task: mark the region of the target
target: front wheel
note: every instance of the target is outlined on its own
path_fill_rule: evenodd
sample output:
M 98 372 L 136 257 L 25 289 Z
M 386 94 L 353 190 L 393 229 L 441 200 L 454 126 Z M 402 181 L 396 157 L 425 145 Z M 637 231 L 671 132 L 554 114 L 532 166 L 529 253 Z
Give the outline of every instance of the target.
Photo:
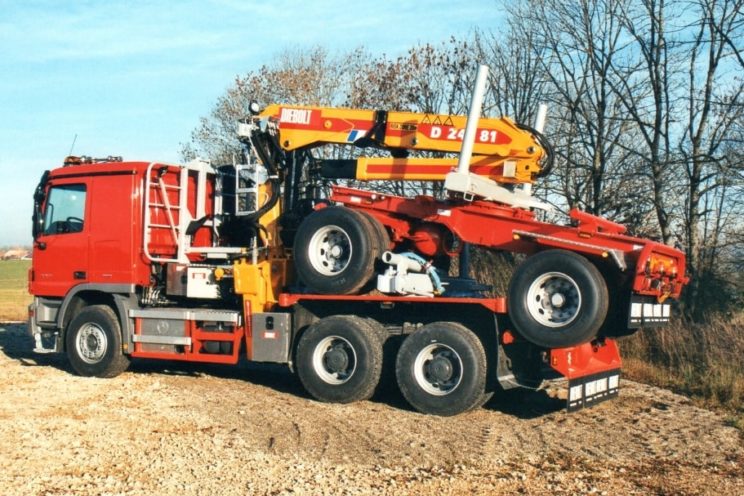
M 487 367 L 485 352 L 481 342 L 473 332 L 460 324 L 453 322 L 436 322 L 427 325 L 406 338 L 400 348 L 396 362 L 396 376 L 401 392 L 408 402 L 420 412 L 445 416 L 455 415 L 482 405 L 489 397 L 485 392 Z
M 121 332 L 119 322 L 115 314 L 111 308 L 105 305 L 95 305 L 84 308 L 71 322 L 66 333 L 66 349 L 69 361 L 74 371 L 81 376 L 90 376 L 106 378 L 114 377 L 125 371 L 129 365 L 129 357 L 123 354 Z
M 322 319 L 311 325 L 301 336 L 297 348 L 296 362 L 298 375 L 306 390 L 316 399 L 327 402 L 346 403 L 367 399 L 371 397 L 380 380 L 382 365 L 382 338 L 368 322 L 356 316 L 330 316 Z
M 516 269 L 510 283 L 507 303 L 510 317 L 517 331 L 530 342 L 546 348 L 558 348 L 572 346 L 589 341 L 596 336 L 607 315 L 609 303 L 607 286 L 599 270 L 587 259 L 577 254 L 563 250 L 547 250 L 528 258 Z

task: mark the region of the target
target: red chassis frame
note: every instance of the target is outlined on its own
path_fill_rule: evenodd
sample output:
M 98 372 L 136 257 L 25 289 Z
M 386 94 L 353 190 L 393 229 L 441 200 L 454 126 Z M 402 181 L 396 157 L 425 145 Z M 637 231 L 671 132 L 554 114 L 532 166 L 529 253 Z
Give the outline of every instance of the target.
M 576 227 L 551 224 L 536 220 L 534 212 L 484 201 L 441 201 L 429 196 L 409 198 L 350 188 L 334 186 L 329 200 L 357 210 L 362 210 L 372 215 L 392 231 L 392 241 L 397 242 L 408 239 L 416 243 L 416 237 L 421 235 L 421 226 L 427 223 L 442 226 L 465 242 L 500 250 L 524 253 L 530 253 L 549 248 L 566 249 L 592 257 L 610 258 L 621 271 L 632 270 L 632 291 L 637 294 L 656 297 L 660 302 L 669 297 L 678 298 L 688 280 L 685 276 L 685 255 L 680 251 L 660 243 L 625 235 L 625 227 L 575 209 L 569 214 L 576 223 Z

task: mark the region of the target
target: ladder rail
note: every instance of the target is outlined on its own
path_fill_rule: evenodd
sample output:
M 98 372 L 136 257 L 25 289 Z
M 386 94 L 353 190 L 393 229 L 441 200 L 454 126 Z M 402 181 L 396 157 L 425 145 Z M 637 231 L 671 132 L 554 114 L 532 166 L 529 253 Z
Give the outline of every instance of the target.
M 197 160 L 182 165 L 152 162 L 148 165 L 145 175 L 145 192 L 143 234 L 143 254 L 150 262 L 190 264 L 188 254 L 198 254 L 210 257 L 224 258 L 231 254 L 239 253 L 245 249 L 238 247 L 230 247 L 212 246 L 191 246 L 191 237 L 187 233 L 189 225 L 193 220 L 205 217 L 207 213 L 207 197 L 208 175 L 215 172 L 210 163 Z M 168 230 L 170 238 L 174 244 L 176 253 L 172 256 L 153 254 L 150 246 L 155 230 Z M 189 208 L 190 181 L 191 173 L 196 173 L 194 201 L 195 212 L 191 212 Z M 215 190 L 213 208 L 213 215 L 219 216 L 222 212 L 222 203 L 221 192 Z M 217 218 L 205 220 L 204 225 L 211 227 L 216 240 Z M 169 184 L 164 177 L 169 173 L 177 175 L 178 184 Z M 163 214 L 168 223 L 157 222 L 153 219 L 156 212 Z M 174 203 L 168 195 L 178 191 L 178 200 Z M 165 172 L 160 172 L 157 168 L 166 168 Z

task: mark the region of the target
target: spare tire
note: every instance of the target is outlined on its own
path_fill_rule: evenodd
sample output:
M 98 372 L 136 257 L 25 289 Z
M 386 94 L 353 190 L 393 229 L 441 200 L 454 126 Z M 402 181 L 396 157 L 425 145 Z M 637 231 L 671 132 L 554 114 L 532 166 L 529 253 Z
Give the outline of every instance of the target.
M 295 266 L 300 279 L 310 290 L 323 294 L 355 294 L 367 285 L 374 273 L 374 262 L 379 255 L 380 245 L 375 230 L 365 216 L 358 212 L 341 206 L 325 207 L 314 212 L 304 219 L 297 231 L 294 242 Z
M 545 348 L 562 348 L 587 342 L 593 339 L 604 322 L 608 312 L 609 301 L 607 286 L 599 270 L 586 258 L 575 253 L 563 250 L 548 250 L 529 257 L 516 270 L 510 281 L 507 303 L 509 315 L 517 332 L 530 342 Z

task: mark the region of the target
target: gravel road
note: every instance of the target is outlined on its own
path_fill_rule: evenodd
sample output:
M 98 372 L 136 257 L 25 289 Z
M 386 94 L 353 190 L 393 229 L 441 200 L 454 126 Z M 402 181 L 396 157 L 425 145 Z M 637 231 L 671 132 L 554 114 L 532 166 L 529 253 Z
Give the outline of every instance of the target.
M 134 362 L 128 372 L 112 380 L 74 377 L 62 355 L 36 355 L 22 325 L 0 325 L 0 490 L 3 495 L 96 495 L 421 494 L 744 494 L 744 439 L 720 414 L 698 408 L 681 395 L 623 380 L 619 399 L 569 415 L 555 402 L 536 394 L 509 394 L 475 411 L 451 419 L 414 414 L 395 391 L 380 392 L 373 400 L 350 405 L 322 404 L 309 399 L 294 376 L 281 367 L 223 367 L 157 362 Z

